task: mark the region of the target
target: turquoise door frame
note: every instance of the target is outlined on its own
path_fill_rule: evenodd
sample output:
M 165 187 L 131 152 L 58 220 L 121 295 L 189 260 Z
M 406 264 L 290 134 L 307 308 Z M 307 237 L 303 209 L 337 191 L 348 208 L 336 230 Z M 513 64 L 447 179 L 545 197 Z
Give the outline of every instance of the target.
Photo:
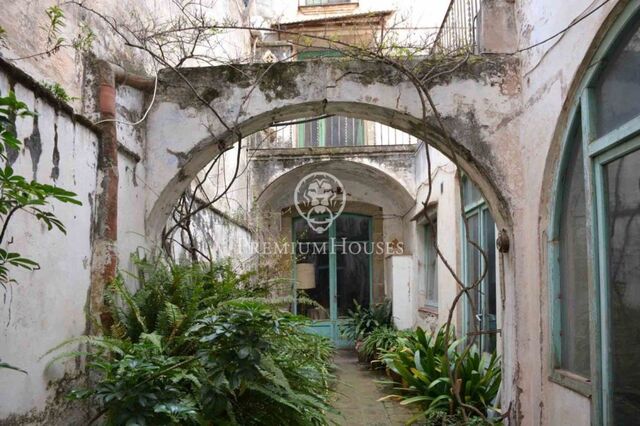
M 610 251 L 609 244 L 609 218 L 607 206 L 608 195 L 606 189 L 605 169 L 606 165 L 629 154 L 640 150 L 640 135 L 634 138 L 607 150 L 592 158 L 592 167 L 595 190 L 595 242 L 598 252 L 596 263 L 597 270 L 599 310 L 600 348 L 600 358 L 601 401 L 602 417 L 605 424 L 613 424 L 613 404 L 609 396 L 613 395 L 613 365 L 611 357 L 611 312 L 610 308 L 611 288 L 609 262 Z
M 570 103 L 567 124 L 564 129 L 562 152 L 554 177 L 553 187 L 555 191 L 548 231 L 549 291 L 551 350 L 549 356 L 552 380 L 591 399 L 591 425 L 608 426 L 614 424 L 614 397 L 612 352 L 614 343 L 611 337 L 611 306 L 610 301 L 611 285 L 609 272 L 610 240 L 605 169 L 608 164 L 640 149 L 640 116 L 637 109 L 632 111 L 637 115 L 614 129 L 597 129 L 599 113 L 611 105 L 598 104 L 596 93 L 600 83 L 608 78 L 606 72 L 609 65 L 614 63 L 617 49 L 629 43 L 628 36 L 637 31 L 640 18 L 640 0 L 631 0 L 623 5 L 592 56 Z M 586 199 L 586 219 L 590 338 L 590 377 L 583 377 L 563 370 L 559 363 L 562 341 L 561 327 L 562 317 L 562 301 L 556 296 L 560 291 L 559 222 L 562 216 L 563 179 L 571 149 L 572 135 L 574 126 L 581 126 L 582 139 L 576 142 L 581 144 L 584 160 L 584 179 Z M 628 96 L 633 99 L 633 86 L 628 85 Z M 639 77 L 633 76 L 635 82 Z
M 324 336 L 331 339 L 337 347 L 348 347 L 352 346 L 354 342 L 344 337 L 340 331 L 340 326 L 344 323 L 344 319 L 338 318 L 338 281 L 337 248 L 340 248 L 336 243 L 336 220 L 329 226 L 328 244 L 329 256 L 329 319 L 325 320 L 314 320 L 310 328 L 311 332 Z M 369 239 L 366 241 L 360 241 L 348 240 L 348 242 L 355 243 L 371 243 L 372 235 L 372 217 L 353 213 L 343 213 L 337 218 L 348 217 L 355 217 L 366 218 L 368 221 L 368 227 Z M 373 265 L 372 258 L 372 254 L 368 254 L 368 267 L 369 303 L 371 304 L 373 299 L 372 288 L 372 269 Z M 293 294 L 294 298 L 293 309 L 294 313 L 298 314 L 297 297 L 298 293 L 296 287 L 297 280 L 296 273 L 296 268 L 294 267 L 292 272 L 293 278 Z M 297 243 L 295 228 L 296 221 L 305 221 L 300 217 L 294 217 L 292 220 L 292 242 Z M 293 260 L 293 264 L 296 264 L 296 255 L 294 249 Z

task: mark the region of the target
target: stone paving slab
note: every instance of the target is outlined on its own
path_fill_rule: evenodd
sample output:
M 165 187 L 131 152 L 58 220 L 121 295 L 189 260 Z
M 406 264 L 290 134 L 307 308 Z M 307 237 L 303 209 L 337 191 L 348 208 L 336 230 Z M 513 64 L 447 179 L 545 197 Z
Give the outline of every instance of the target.
M 332 419 L 341 425 L 350 426 L 375 426 L 402 425 L 416 413 L 394 401 L 377 401 L 381 398 L 389 394 L 392 388 L 388 385 L 376 383 L 375 380 L 384 380 L 387 376 L 371 371 L 365 366 L 358 364 L 357 355 L 353 350 L 341 350 L 336 353 L 334 361 L 337 368 L 336 374 L 338 380 L 336 390 L 337 396 L 333 406 L 340 411 L 341 416 L 333 416 Z

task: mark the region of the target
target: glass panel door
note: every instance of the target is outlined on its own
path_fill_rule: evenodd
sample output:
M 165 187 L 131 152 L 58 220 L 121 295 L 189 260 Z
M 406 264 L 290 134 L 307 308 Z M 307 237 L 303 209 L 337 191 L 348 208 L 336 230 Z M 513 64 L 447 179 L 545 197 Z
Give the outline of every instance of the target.
M 465 285 L 470 286 L 482 279 L 469 293 L 465 308 L 464 332 L 471 338 L 477 333 L 476 342 L 481 349 L 486 352 L 492 352 L 496 349 L 497 311 L 497 289 L 495 233 L 495 224 L 485 203 L 480 197 L 480 205 L 477 199 L 471 199 L 473 207 L 466 212 L 469 238 L 466 238 L 466 233 L 463 226 L 463 239 L 464 279 Z M 479 245 L 486 256 L 486 260 L 477 248 L 470 241 L 474 242 Z
M 596 172 L 601 203 L 599 214 L 601 252 L 607 258 L 601 258 L 601 279 L 604 285 L 605 299 L 603 310 L 606 356 L 604 357 L 605 379 L 605 387 L 610 389 L 603 394 L 609 398 L 609 416 L 612 424 L 636 424 L 640 416 L 640 353 L 638 349 L 640 345 L 640 152 L 637 148 L 640 144 L 637 140 L 604 155 L 611 158 L 600 162 Z M 634 151 L 624 152 L 630 146 L 636 147 Z
M 371 258 L 373 247 L 370 241 L 371 227 L 371 217 L 343 213 L 331 225 L 325 233 L 318 234 L 307 225 L 306 221 L 300 218 L 294 219 L 294 232 L 296 268 L 293 275 L 297 283 L 297 295 L 302 293 L 321 306 L 312 306 L 301 303 L 295 303 L 295 311 L 314 320 L 313 331 L 331 338 L 340 346 L 351 343 L 341 339 L 339 329 L 340 319 L 344 319 L 357 303 L 364 307 L 369 307 L 371 298 Z

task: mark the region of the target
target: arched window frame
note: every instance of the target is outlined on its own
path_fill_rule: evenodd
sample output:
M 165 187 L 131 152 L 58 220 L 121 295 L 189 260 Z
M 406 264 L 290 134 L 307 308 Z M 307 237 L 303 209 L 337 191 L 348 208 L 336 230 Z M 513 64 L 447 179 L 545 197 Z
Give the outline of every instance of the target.
M 551 348 L 550 353 L 551 380 L 592 399 L 592 425 L 611 425 L 611 404 L 607 397 L 610 393 L 610 363 L 607 350 L 609 346 L 607 317 L 608 313 L 607 241 L 606 234 L 602 168 L 604 164 L 629 152 L 640 148 L 640 114 L 616 129 L 600 136 L 596 135 L 596 108 L 594 88 L 607 63 L 609 56 L 614 53 L 626 34 L 640 19 L 640 0 L 632 0 L 621 12 L 615 21 L 609 28 L 592 58 L 572 101 L 562 141 L 561 153 L 554 177 L 551 215 L 548 230 L 547 254 L 549 273 L 549 299 Z M 561 345 L 560 326 L 562 305 L 557 296 L 560 290 L 559 240 L 562 204 L 564 193 L 563 179 L 569 162 L 570 144 L 575 126 L 581 126 L 585 184 L 589 304 L 591 379 L 586 380 L 558 369 Z

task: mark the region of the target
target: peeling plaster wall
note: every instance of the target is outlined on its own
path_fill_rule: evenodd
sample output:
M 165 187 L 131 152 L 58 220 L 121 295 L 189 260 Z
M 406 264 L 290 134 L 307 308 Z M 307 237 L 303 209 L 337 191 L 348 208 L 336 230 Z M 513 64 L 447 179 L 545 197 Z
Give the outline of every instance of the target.
M 118 152 L 118 171 L 119 175 L 118 188 L 118 239 L 117 243 L 119 268 L 123 271 L 135 272 L 132 254 L 144 255 L 145 251 L 153 249 L 148 243 L 143 232 L 144 226 L 145 192 L 155 190 L 152 183 L 147 182 L 145 178 L 145 163 L 141 160 L 144 154 L 145 138 L 145 130 L 142 124 L 133 125 L 128 123 L 135 123 L 139 121 L 148 107 L 149 100 L 142 91 L 121 84 L 116 90 L 116 112 L 118 141 L 120 145 Z M 134 280 L 125 274 L 128 285 L 133 288 L 137 285 Z
M 250 229 L 231 219 L 221 212 L 211 209 L 205 209 L 201 212 L 193 217 L 193 228 L 196 230 L 195 234 L 198 239 L 198 246 L 200 250 L 207 254 L 211 253 L 213 259 L 223 261 L 227 260 L 231 261 L 234 266 L 243 269 L 250 269 L 252 265 L 252 258 L 254 254 L 252 244 L 253 240 L 253 235 Z
M 252 185 L 253 197 L 256 201 L 256 207 L 277 214 L 283 209 L 294 205 L 293 194 L 300 179 L 309 173 L 316 172 L 326 172 L 334 175 L 341 181 L 345 189 L 347 202 L 361 202 L 381 207 L 383 219 L 382 241 L 406 241 L 403 219 L 411 208 L 413 195 L 401 179 L 394 178 L 398 175 L 405 176 L 413 174 L 414 146 L 406 148 L 403 152 L 390 152 L 385 155 L 383 149 L 375 155 L 368 156 L 357 149 L 343 149 L 344 156 L 332 156 L 331 160 L 321 155 L 305 155 L 292 149 L 282 156 L 262 154 L 253 158 L 252 165 Z
M 191 69 L 185 71 L 199 94 L 212 94 L 211 103 L 225 120 L 232 122 L 238 117 L 242 134 L 249 134 L 267 126 L 274 121 L 283 121 L 324 114 L 341 114 L 390 125 L 429 142 L 450 157 L 455 154 L 465 172 L 477 183 L 487 199 L 499 228 L 504 227 L 510 231 L 515 216 L 511 210 L 523 193 L 521 176 L 527 159 L 521 156 L 519 141 L 519 122 L 513 111 L 520 111 L 520 76 L 517 62 L 514 58 L 497 56 L 483 59 L 436 83 L 430 92 L 455 142 L 450 146 L 434 126 L 422 127 L 420 101 L 413 87 L 394 71 L 382 65 L 365 62 L 335 61 L 326 60 L 309 63 L 275 64 L 261 79 L 257 89 L 253 90 L 251 76 L 260 74 L 264 65 L 243 66 L 242 72 L 226 67 Z M 147 177 L 165 189 L 160 193 L 148 193 L 147 233 L 153 236 L 172 201 L 206 163 L 216 154 L 220 141 L 234 142 L 232 136 L 216 117 L 193 101 L 193 97 L 170 73 L 162 72 L 158 97 L 147 123 Z M 504 279 L 507 290 L 502 329 L 503 347 L 504 385 L 502 394 L 504 405 L 518 398 L 517 337 L 516 330 L 515 267 L 520 255 L 514 247 L 504 258 Z M 384 237 L 392 240 L 394 235 L 403 235 L 399 240 L 410 241 L 417 231 L 401 223 L 392 232 L 385 228 Z M 372 190 L 370 181 L 353 192 L 363 194 Z M 414 195 L 406 209 L 415 208 L 416 200 Z M 407 188 L 419 184 L 412 175 Z M 186 136 L 178 140 L 171 136 L 176 133 Z M 455 240 L 446 241 L 451 251 Z M 167 155 L 167 148 L 180 155 Z M 243 111 L 237 110 L 240 104 L 246 105 Z M 251 90 L 251 98 L 244 99 Z M 411 303 L 419 303 L 416 297 Z
M 47 50 L 47 30 L 49 23 L 45 9 L 58 4 L 65 14 L 65 25 L 60 32 L 67 46 L 79 33 L 81 25 L 85 25 L 93 31 L 95 38 L 91 48 L 91 55 L 121 66 L 126 70 L 144 74 L 154 74 L 154 68 L 147 54 L 137 49 L 124 46 L 122 39 L 114 33 L 104 21 L 93 14 L 74 5 L 52 0 L 18 0 L 4 8 L 0 17 L 0 26 L 7 31 L 6 46 L 0 46 L 0 53 L 5 59 L 29 57 L 19 61 L 19 65 L 38 81 L 58 82 L 70 96 L 78 98 L 72 101 L 72 105 L 81 112 L 84 94 L 82 89 L 87 55 L 76 51 L 70 47 L 64 47 L 53 55 L 30 56 Z M 109 18 L 113 18 L 121 25 L 137 28 L 144 22 L 168 20 L 176 16 L 176 5 L 166 0 L 92 0 L 85 5 Z M 221 32 L 206 53 L 222 62 L 247 60 L 249 54 L 250 36 L 248 31 L 226 30 Z M 247 12 L 242 0 L 213 0 L 202 3 L 212 18 L 220 22 L 225 21 L 243 23 Z M 84 110 L 84 114 L 91 114 L 94 110 Z M 214 6 L 208 9 L 207 3 Z M 191 61 L 190 66 L 196 65 Z
M 578 83 L 584 70 L 578 71 L 589 54 L 589 49 L 611 11 L 625 3 L 624 1 L 611 1 L 599 10 L 552 41 L 524 52 L 521 57 L 522 106 L 512 114 L 512 120 L 519 124 L 513 147 L 522 161 L 524 167 L 521 179 L 522 194 L 514 200 L 514 240 L 511 246 L 517 254 L 517 291 L 506 296 L 515 299 L 516 311 L 509 320 L 515 324 L 517 338 L 513 343 L 517 353 L 516 377 L 515 384 L 522 392 L 517 404 L 523 424 L 557 425 L 561 424 L 590 425 L 590 400 L 549 380 L 549 352 L 550 344 L 547 264 L 544 259 L 549 219 L 551 181 L 559 153 L 560 134 L 567 124 L 566 110 L 573 86 Z M 516 2 L 515 10 L 518 27 L 518 48 L 530 46 L 561 30 L 600 2 L 593 3 L 581 0 L 556 1 L 550 0 L 525 0 Z M 528 236 L 538 235 L 537 240 Z
M 443 255 L 460 276 L 462 268 L 460 257 L 461 206 L 459 200 L 459 190 L 455 177 L 456 167 L 450 160 L 433 148 L 429 148 L 431 160 L 432 188 L 429 203 L 437 203 L 434 213 L 437 221 L 437 244 Z M 425 227 L 427 220 L 422 215 L 414 221 L 406 220 L 407 234 L 415 236 L 411 242 L 414 274 L 413 291 L 410 308 L 413 312 L 414 326 L 433 329 L 446 322 L 450 306 L 457 293 L 457 283 L 440 258 L 437 262 L 438 309 L 426 308 L 425 273 Z M 416 205 L 409 217 L 413 217 L 422 211 L 429 189 L 429 183 L 426 160 L 425 147 L 422 143 L 415 157 L 415 177 L 417 188 Z M 461 330 L 460 323 L 453 322 Z M 454 319 L 460 319 L 458 314 Z
M 419 100 L 414 89 L 394 72 L 378 64 L 321 61 L 313 63 L 276 64 L 261 80 L 259 90 L 252 91 L 248 103 L 242 100 L 251 89 L 250 76 L 260 71 L 260 66 L 245 66 L 242 75 L 236 70 L 223 67 L 184 70 L 198 91 L 206 92 L 216 86 L 216 94 L 211 103 L 221 114 L 224 121 L 234 122 L 239 113 L 242 133 L 249 134 L 275 120 L 284 120 L 326 113 L 345 114 L 382 122 L 410 132 L 416 129 L 415 117 L 421 117 Z M 502 60 L 489 60 L 434 87 L 432 93 L 455 136 L 467 150 L 461 158 L 472 177 L 487 186 L 486 178 L 490 176 L 493 183 L 501 187 L 502 203 L 492 198 L 492 204 L 505 206 L 514 193 L 510 182 L 504 179 L 505 169 L 519 165 L 511 158 L 505 158 L 501 151 L 512 150 L 513 128 L 500 122 L 516 108 L 514 95 L 504 87 L 514 78 L 512 62 Z M 193 96 L 178 84 L 170 73 L 162 72 L 158 98 L 147 123 L 149 142 L 147 149 L 149 179 L 165 189 L 159 197 L 150 193 L 148 205 L 153 205 L 147 225 L 151 234 L 157 230 L 158 222 L 165 214 L 182 187 L 215 155 L 218 145 L 212 142 L 211 134 L 227 139 L 229 135 L 219 120 L 193 102 Z M 442 149 L 442 141 L 435 135 L 434 143 Z M 176 133 L 187 136 L 177 140 L 171 136 Z M 502 209 L 496 217 L 503 218 L 506 212 Z M 244 111 L 237 111 L 240 104 L 246 104 Z M 495 138 L 497 132 L 506 136 Z M 483 177 L 475 167 L 482 168 Z M 174 153 L 168 156 L 167 147 Z M 496 191 L 487 191 L 492 196 Z
M 3 12 L 0 16 L 0 25 L 7 31 L 7 46 L 1 49 L 3 57 L 8 59 L 25 57 L 47 50 L 47 30 L 50 21 L 46 14 L 46 9 L 59 3 L 53 0 L 22 0 L 3 8 Z M 145 70 L 145 59 L 141 53 L 133 49 L 125 48 L 120 41 L 101 20 L 73 5 L 61 5 L 65 15 L 65 23 L 61 35 L 67 45 L 77 36 L 81 23 L 88 25 L 96 35 L 92 50 L 96 56 L 139 72 Z M 78 98 L 72 102 L 77 109 L 81 108 L 84 94 L 82 90 L 85 70 L 84 55 L 69 47 L 63 47 L 55 55 L 34 57 L 18 61 L 20 66 L 36 80 L 59 83 L 69 95 Z M 134 16 L 148 17 L 151 11 L 163 9 L 159 6 L 166 2 L 159 0 L 93 0 L 89 6 L 114 17 L 122 22 L 128 22 Z
M 92 212 L 96 195 L 97 151 L 98 137 L 93 131 L 44 99 L 36 97 L 32 91 L 2 71 L 0 75 L 0 92 L 5 95 L 11 86 L 19 99 L 24 101 L 32 111 L 38 112 L 36 118 L 18 118 L 16 124 L 19 139 L 28 139 L 28 145 L 21 150 L 13 165 L 17 173 L 43 182 L 58 185 L 77 193 L 82 206 L 53 203 L 55 213 L 67 227 L 67 235 L 54 231 L 46 232 L 46 228 L 24 213 L 18 214 L 10 226 L 9 239 L 13 241 L 10 248 L 40 262 L 41 270 L 28 272 L 12 269 L 12 275 L 17 281 L 5 291 L 0 288 L 0 359 L 28 371 L 28 375 L 2 369 L 0 384 L 0 424 L 49 424 L 54 425 L 81 424 L 87 420 L 82 405 L 68 403 L 63 397 L 71 386 L 81 385 L 82 362 L 71 358 L 45 369 L 48 359 L 38 360 L 45 352 L 65 340 L 83 334 L 87 328 L 85 309 L 90 281 Z

